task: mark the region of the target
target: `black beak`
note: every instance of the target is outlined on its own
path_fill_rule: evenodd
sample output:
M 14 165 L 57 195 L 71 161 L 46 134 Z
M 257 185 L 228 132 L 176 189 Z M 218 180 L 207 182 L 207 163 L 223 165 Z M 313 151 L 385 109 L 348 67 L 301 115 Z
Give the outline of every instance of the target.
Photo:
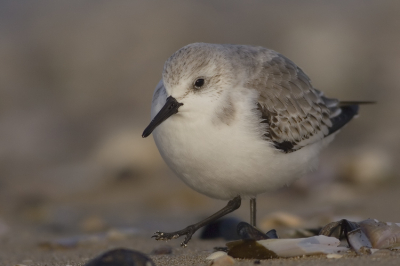
M 178 102 L 174 97 L 170 96 L 169 96 L 166 101 L 165 105 L 162 108 L 146 128 L 143 133 L 142 136 L 144 138 L 148 137 L 157 126 L 158 126 L 168 118 L 178 112 L 178 108 L 183 104 Z

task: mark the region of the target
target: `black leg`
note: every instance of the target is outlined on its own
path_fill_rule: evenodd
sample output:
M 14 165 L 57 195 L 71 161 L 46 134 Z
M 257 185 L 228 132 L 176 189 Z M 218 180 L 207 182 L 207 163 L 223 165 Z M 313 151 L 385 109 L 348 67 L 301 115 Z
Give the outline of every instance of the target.
M 250 201 L 250 224 L 255 227 L 256 225 L 256 198 L 251 198 Z
M 206 225 L 213 222 L 229 213 L 230 213 L 237 209 L 241 206 L 241 198 L 242 197 L 238 196 L 233 199 L 229 201 L 227 205 L 219 211 L 207 218 L 195 224 L 189 226 L 184 229 L 175 232 L 169 233 L 165 233 L 157 231 L 153 236 L 156 240 L 166 240 L 175 239 L 183 235 L 187 235 L 185 239 L 181 244 L 181 246 L 186 247 L 192 236 L 197 230 Z

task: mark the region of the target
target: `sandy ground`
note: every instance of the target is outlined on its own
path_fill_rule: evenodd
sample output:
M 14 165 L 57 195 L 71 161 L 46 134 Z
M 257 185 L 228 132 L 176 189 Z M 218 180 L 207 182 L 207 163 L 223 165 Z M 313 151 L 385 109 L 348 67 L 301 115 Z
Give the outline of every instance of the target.
M 67 266 L 65 265 L 78 266 L 83 265 L 91 258 L 107 250 L 120 247 L 138 250 L 149 254 L 153 249 L 162 245 L 164 245 L 144 236 L 137 236 L 124 240 L 111 240 L 95 243 L 82 245 L 76 248 L 66 249 L 55 249 L 49 250 L 37 246 L 36 238 L 28 237 L 24 238 L 22 242 L 15 239 L 2 241 L 0 265 L 15 265 L 19 264 L 32 266 L 41 265 Z M 400 251 L 385 251 L 387 250 L 370 255 L 356 256 L 352 253 L 339 259 L 327 259 L 326 256 L 313 256 L 297 258 L 264 260 L 259 261 L 261 265 L 280 265 L 284 266 L 297 265 L 398 265 L 400 260 Z M 208 265 L 211 263 L 204 259 L 212 252 L 212 248 L 216 246 L 224 246 L 224 241 L 202 241 L 195 238 L 187 248 L 176 247 L 175 243 L 169 243 L 174 246 L 172 255 L 152 255 L 151 257 L 157 265 Z M 255 260 L 236 260 L 235 265 L 254 265 Z
M 166 246 L 172 248 L 172 254 L 166 255 L 151 255 L 156 265 L 209 265 L 205 258 L 213 252 L 213 247 L 224 247 L 226 242 L 222 239 L 212 240 L 200 240 L 197 233 L 186 248 L 181 248 L 179 239 L 166 242 L 158 242 L 150 238 L 153 232 L 159 229 L 167 231 L 178 229 L 196 221 L 225 203 L 200 197 L 201 201 L 205 201 L 206 206 L 198 204 L 197 208 L 193 209 L 194 203 L 189 204 L 192 211 L 180 212 L 176 213 L 170 209 L 160 210 L 158 214 L 150 214 L 145 211 L 135 214 L 143 219 L 136 219 L 134 214 L 126 216 L 133 203 L 120 201 L 117 205 L 109 200 L 116 195 L 109 190 L 108 194 L 101 194 L 106 198 L 102 201 L 98 199 L 98 195 L 87 195 L 83 198 L 76 197 L 75 202 L 68 200 L 69 207 L 87 214 L 89 209 L 95 209 L 103 220 L 86 224 L 83 229 L 73 229 L 74 223 L 68 224 L 69 228 L 60 229 L 62 224 L 36 223 L 25 217 L 25 221 L 11 216 L 3 218 L 3 232 L 0 238 L 0 265 L 15 265 L 20 264 L 30 266 L 43 265 L 83 265 L 92 258 L 106 251 L 121 247 L 136 250 L 150 255 L 153 250 Z M 383 221 L 389 221 L 400 222 L 397 205 L 399 187 L 397 181 L 390 184 L 379 187 L 371 191 L 370 189 L 358 190 L 353 200 L 346 199 L 346 205 L 339 201 L 326 206 L 323 200 L 316 201 L 313 196 L 306 197 L 292 190 L 282 191 L 273 195 L 267 195 L 259 198 L 259 226 L 262 227 L 269 219 L 267 213 L 277 210 L 286 211 L 303 219 L 306 223 L 301 227 L 308 227 L 325 220 L 328 212 L 332 217 L 358 217 L 358 219 L 377 218 Z M 284 266 L 297 265 L 398 265 L 400 261 L 400 251 L 393 251 L 383 250 L 372 255 L 355 256 L 354 252 L 339 259 L 328 259 L 324 256 L 315 256 L 285 259 L 276 259 L 261 261 L 261 265 L 280 265 Z M 244 200 L 242 207 L 230 217 L 247 220 L 248 212 L 247 202 Z M 237 260 L 235 265 L 254 265 L 254 260 Z M 288 227 L 280 226 L 277 234 L 281 235 L 288 231 Z M 71 244 L 62 247 L 53 245 L 61 241 Z M 189 201 L 185 193 L 178 194 L 183 198 Z M 100 224 L 107 220 L 109 224 L 105 227 Z M 118 225 L 132 225 L 122 229 Z M 187 195 L 197 195 L 193 192 L 187 191 Z M 57 201 L 56 206 L 65 204 Z M 97 230 L 91 233 L 91 227 Z M 128 227 L 130 233 L 124 233 Z M 111 216 L 116 216 L 113 223 Z M 129 198 L 129 193 L 124 196 Z

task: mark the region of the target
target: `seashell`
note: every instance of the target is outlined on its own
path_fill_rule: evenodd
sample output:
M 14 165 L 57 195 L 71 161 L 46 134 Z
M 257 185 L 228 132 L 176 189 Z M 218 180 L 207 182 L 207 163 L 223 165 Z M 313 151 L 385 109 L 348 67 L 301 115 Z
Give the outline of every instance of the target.
M 350 220 L 343 219 L 342 220 L 335 222 L 330 223 L 323 227 L 320 231 L 319 235 L 331 236 L 335 231 L 339 230 L 340 237 L 343 233 L 346 234 L 351 231 L 356 229 L 360 227 L 359 226 L 358 223 L 349 221 Z
M 350 246 L 358 253 L 361 248 L 364 247 L 368 248 L 372 248 L 372 245 L 369 239 L 362 230 L 361 228 L 357 228 L 357 229 L 351 231 L 347 233 L 347 239 Z
M 240 239 L 236 232 L 237 232 L 237 228 L 238 222 L 239 224 L 241 220 L 238 219 L 233 217 L 227 217 L 219 219 L 218 220 L 205 226 L 202 231 L 200 237 L 202 239 L 209 239 L 222 238 L 228 241 L 236 240 Z
M 267 236 L 267 239 L 277 239 L 279 238 L 275 229 L 273 229 L 269 230 L 265 235 Z
M 372 247 L 377 249 L 392 248 L 400 246 L 400 224 L 396 223 L 387 223 L 372 219 L 368 219 L 358 223 L 361 229 L 365 234 L 371 243 Z
M 400 246 L 400 223 L 389 223 L 381 222 L 375 219 L 369 219 L 359 222 L 352 222 L 345 219 L 328 224 L 320 231 L 320 235 L 331 236 L 336 230 L 340 230 L 340 235 L 344 234 L 350 246 L 357 252 L 363 247 L 376 249 L 395 248 Z
M 278 238 L 275 228 L 269 231 L 265 234 L 256 228 L 245 222 L 240 222 L 237 226 L 237 233 L 239 237 L 243 240 L 259 240 L 270 239 L 274 239 Z

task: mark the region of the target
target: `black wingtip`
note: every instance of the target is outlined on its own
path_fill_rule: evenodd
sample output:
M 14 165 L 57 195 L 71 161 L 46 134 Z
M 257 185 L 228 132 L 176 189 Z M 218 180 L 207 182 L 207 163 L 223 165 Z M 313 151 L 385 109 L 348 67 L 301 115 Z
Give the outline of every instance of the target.
M 346 124 L 355 116 L 358 114 L 359 106 L 358 104 L 355 104 L 351 105 L 346 105 L 341 107 L 341 112 L 338 116 L 334 117 L 331 119 L 332 125 L 333 126 L 329 128 L 329 135 L 333 133 L 334 133 L 341 128 Z
M 340 101 L 339 103 L 339 107 L 342 107 L 354 105 L 376 104 L 378 102 L 374 101 Z

